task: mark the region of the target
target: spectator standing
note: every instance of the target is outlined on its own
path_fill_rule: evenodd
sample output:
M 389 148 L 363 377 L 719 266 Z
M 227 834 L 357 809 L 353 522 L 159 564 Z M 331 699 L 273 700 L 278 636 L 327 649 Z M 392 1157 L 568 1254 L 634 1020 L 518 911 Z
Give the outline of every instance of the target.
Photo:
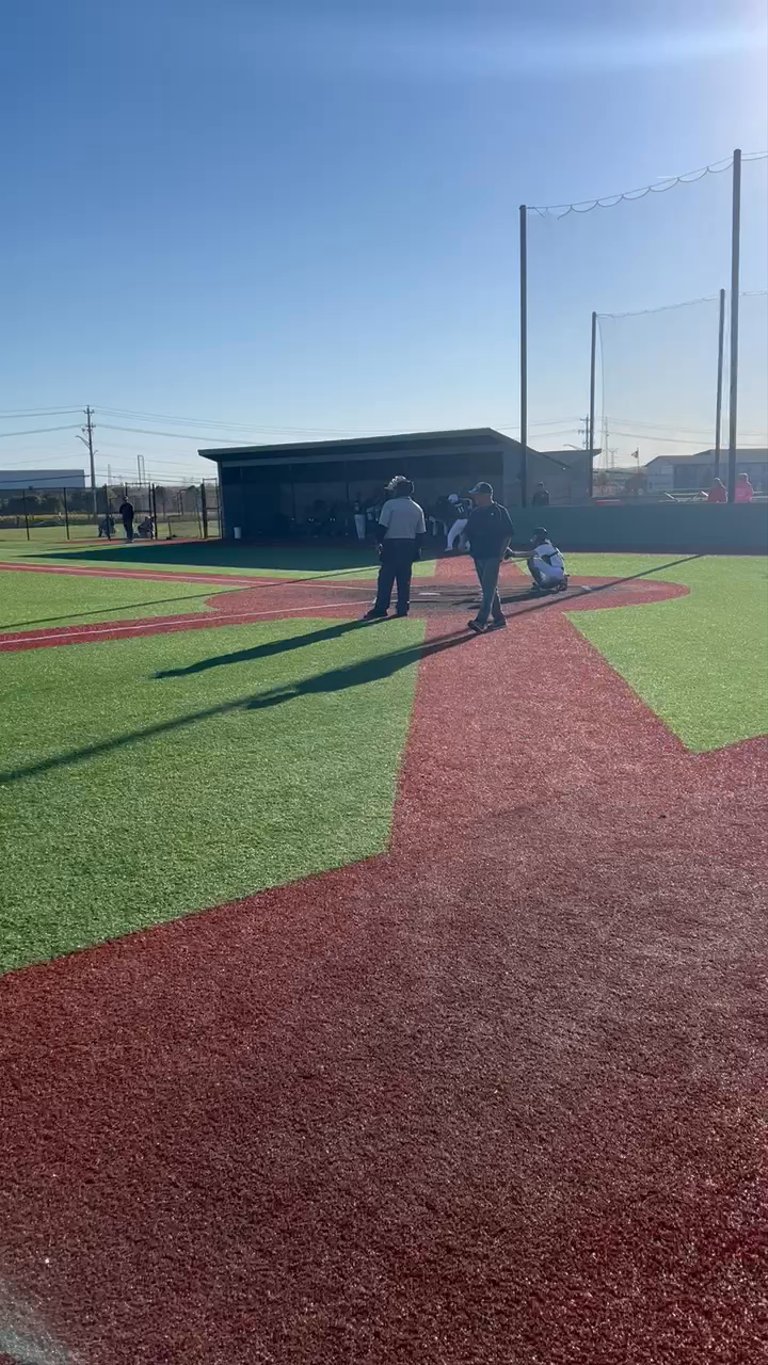
M 134 533 L 133 525 L 134 519 L 134 507 L 126 495 L 118 510 L 123 523 L 126 539 L 132 541 Z
M 727 503 L 728 499 L 726 487 L 719 478 L 715 478 L 706 496 L 708 503 Z
M 387 487 L 390 497 L 380 510 L 376 530 L 381 559 L 375 604 L 363 619 L 370 620 L 387 618 L 391 601 L 393 586 L 397 582 L 397 617 L 408 616 L 413 563 L 419 558 L 426 531 L 424 511 L 413 499 L 414 484 L 404 476 L 396 476 Z
M 506 627 L 498 591 L 498 580 L 501 565 L 513 533 L 513 526 L 507 509 L 494 501 L 492 484 L 480 481 L 470 492 L 475 507 L 469 515 L 466 532 L 482 593 L 481 607 L 476 616 L 468 624 L 468 628 L 476 634 L 485 633 L 491 616 L 493 629 Z
M 550 496 L 548 490 L 543 482 L 539 482 L 536 486 L 530 502 L 532 506 L 550 506 Z
M 736 483 L 734 499 L 735 503 L 748 503 L 752 501 L 754 496 L 754 488 L 747 473 L 744 472 L 739 475 Z

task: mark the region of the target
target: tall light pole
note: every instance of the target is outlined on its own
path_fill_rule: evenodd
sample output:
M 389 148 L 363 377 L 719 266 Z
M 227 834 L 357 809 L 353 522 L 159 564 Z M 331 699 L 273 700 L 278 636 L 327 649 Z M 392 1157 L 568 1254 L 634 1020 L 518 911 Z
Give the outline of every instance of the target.
M 527 296 L 527 205 L 519 205 L 519 258 L 520 280 L 519 286 L 520 338 L 519 370 L 520 390 L 520 429 L 521 461 L 520 471 L 521 485 L 521 505 L 526 508 L 528 501 L 528 351 Z
M 734 502 L 736 480 L 738 368 L 739 336 L 739 286 L 741 184 L 742 154 L 741 149 L 735 149 L 733 155 L 731 255 L 730 322 L 729 422 L 728 457 L 728 501 Z

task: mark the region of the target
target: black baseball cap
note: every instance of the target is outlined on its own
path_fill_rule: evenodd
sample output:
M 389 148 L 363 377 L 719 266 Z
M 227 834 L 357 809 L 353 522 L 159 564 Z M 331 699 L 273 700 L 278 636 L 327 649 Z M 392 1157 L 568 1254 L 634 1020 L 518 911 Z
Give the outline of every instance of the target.
M 469 495 L 472 496 L 476 494 L 485 494 L 493 496 L 493 487 L 489 482 L 480 481 L 473 488 L 469 490 Z

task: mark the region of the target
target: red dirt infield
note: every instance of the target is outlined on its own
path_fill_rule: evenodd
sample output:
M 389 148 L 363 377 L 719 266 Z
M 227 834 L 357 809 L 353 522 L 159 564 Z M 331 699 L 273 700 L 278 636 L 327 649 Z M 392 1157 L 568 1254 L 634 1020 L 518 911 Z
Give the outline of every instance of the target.
M 507 633 L 460 642 L 444 614 L 430 616 L 390 850 L 387 855 L 0 980 L 0 1052 L 3 1068 L 0 1203 L 0 1269 L 66 1352 L 61 1365 L 661 1365 L 745 1365 L 768 1358 L 766 1190 L 766 819 L 758 795 L 768 783 L 768 740 L 691 756 L 553 605 L 519 613 Z
M 206 601 L 212 612 L 191 612 L 144 618 L 0 632 L 0 652 L 152 634 L 239 624 L 307 614 L 332 617 L 353 615 L 370 604 L 374 589 L 373 581 L 329 579 L 282 580 L 247 580 L 248 587 L 238 588 L 239 578 L 203 576 L 203 582 L 215 581 L 222 590 Z M 510 617 L 529 612 L 638 605 L 687 593 L 686 587 L 641 576 L 633 580 L 579 579 L 565 595 L 536 600 L 526 592 L 526 579 L 515 569 L 505 569 L 502 582 L 505 610 Z M 471 563 L 465 557 L 440 561 L 436 577 L 414 579 L 412 606 L 413 615 L 438 614 L 458 626 L 473 612 L 477 597 L 477 586 L 472 579 Z M 146 577 L 198 582 L 201 576 L 100 571 L 98 577 Z M 38 566 L 4 566 L 26 572 L 36 570 Z M 79 573 L 75 566 L 52 570 L 61 573 Z

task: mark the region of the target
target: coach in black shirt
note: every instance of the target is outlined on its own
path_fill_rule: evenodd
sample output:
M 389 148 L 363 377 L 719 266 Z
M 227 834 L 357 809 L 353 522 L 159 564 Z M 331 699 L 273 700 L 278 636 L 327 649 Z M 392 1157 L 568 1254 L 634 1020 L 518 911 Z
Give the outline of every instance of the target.
M 481 607 L 475 618 L 468 623 L 469 629 L 478 634 L 485 632 L 492 616 L 492 628 L 502 628 L 506 625 L 498 592 L 498 579 L 501 564 L 513 534 L 513 526 L 506 508 L 495 502 L 493 498 L 493 488 L 489 483 L 480 482 L 470 492 L 474 505 L 467 524 L 465 534 L 469 542 L 482 592 Z

